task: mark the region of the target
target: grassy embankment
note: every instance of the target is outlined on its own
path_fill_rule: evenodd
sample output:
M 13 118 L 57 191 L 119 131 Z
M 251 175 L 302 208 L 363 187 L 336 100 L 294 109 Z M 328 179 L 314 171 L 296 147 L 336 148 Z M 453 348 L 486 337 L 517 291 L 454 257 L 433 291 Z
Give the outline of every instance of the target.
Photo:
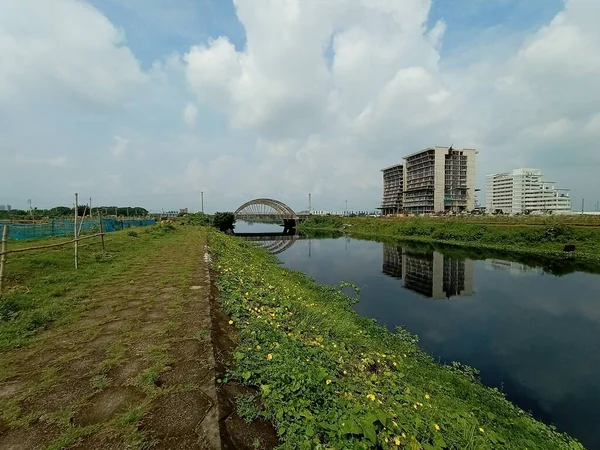
M 480 384 L 469 369 L 461 366 L 442 366 L 420 350 L 413 335 L 401 330 L 391 333 L 371 320 L 359 317 L 350 306 L 352 299 L 329 287 L 318 285 L 300 273 L 279 267 L 276 258 L 239 240 L 211 232 L 209 239 L 219 277 L 220 301 L 237 332 L 238 344 L 230 377 L 258 389 L 256 398 L 238 399 L 238 413 L 250 420 L 261 415 L 274 423 L 285 448 L 339 448 L 486 449 L 490 448 L 525 449 L 577 449 L 582 447 L 572 439 L 535 420 L 506 400 L 501 393 Z
M 26 345 L 41 330 L 70 323 L 78 319 L 86 308 L 86 304 L 93 287 L 109 281 L 132 266 L 140 263 L 159 247 L 167 248 L 176 237 L 168 234 L 174 228 L 170 225 L 159 225 L 150 227 L 112 233 L 105 237 L 107 251 L 102 251 L 99 239 L 83 241 L 79 253 L 79 270 L 74 270 L 73 250 L 72 245 L 57 248 L 8 255 L 8 260 L 4 294 L 0 300 L 0 350 Z M 68 239 L 60 237 L 29 241 L 9 241 L 9 249 L 22 248 L 57 243 Z
M 376 239 L 389 238 L 406 241 L 439 243 L 472 248 L 481 248 L 535 255 L 584 260 L 591 263 L 600 264 L 600 226 L 594 225 L 596 222 L 572 224 L 559 217 L 542 219 L 514 220 L 487 218 L 466 219 L 458 218 L 343 218 L 326 216 L 312 218 L 302 224 L 301 229 L 309 231 L 314 230 L 322 230 L 343 231 L 353 236 Z M 567 254 L 563 251 L 565 245 L 575 245 L 576 251 Z

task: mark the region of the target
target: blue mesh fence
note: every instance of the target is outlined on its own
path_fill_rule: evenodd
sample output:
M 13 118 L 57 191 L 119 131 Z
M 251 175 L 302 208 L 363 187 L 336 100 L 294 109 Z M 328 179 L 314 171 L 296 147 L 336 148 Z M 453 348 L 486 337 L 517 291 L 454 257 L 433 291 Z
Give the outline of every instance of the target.
M 9 224 L 9 239 L 13 240 L 36 239 L 55 236 L 68 236 L 74 234 L 74 225 L 72 220 L 54 220 L 46 223 L 34 224 L 8 223 L 0 221 L 0 225 Z M 156 222 L 155 219 L 128 220 L 110 219 L 103 219 L 103 232 L 111 232 L 128 228 L 152 225 Z M 81 228 L 81 232 L 99 232 L 99 220 L 85 220 Z

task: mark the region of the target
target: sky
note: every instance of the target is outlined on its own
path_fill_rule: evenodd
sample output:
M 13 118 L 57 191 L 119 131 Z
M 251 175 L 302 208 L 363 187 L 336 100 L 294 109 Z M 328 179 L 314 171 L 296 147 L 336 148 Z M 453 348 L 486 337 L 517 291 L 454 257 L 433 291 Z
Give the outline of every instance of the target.
M 307 209 L 310 192 L 314 209 L 335 211 L 348 210 L 373 210 L 381 203 L 381 168 L 400 162 L 405 155 L 433 145 L 478 148 L 477 185 L 480 203 L 484 203 L 485 175 L 525 167 L 538 168 L 559 187 L 572 189 L 573 208 L 578 210 L 584 197 L 588 211 L 600 200 L 600 151 L 595 147 L 600 137 L 600 30 L 594 19 L 600 16 L 599 0 L 204 0 L 4 0 L 0 2 L 0 203 L 26 209 L 28 199 L 39 208 L 73 204 L 74 192 L 98 205 L 137 205 L 155 211 L 183 208 L 199 211 L 202 191 L 206 211 L 233 210 L 251 198 L 269 197 L 280 200 L 297 210 Z

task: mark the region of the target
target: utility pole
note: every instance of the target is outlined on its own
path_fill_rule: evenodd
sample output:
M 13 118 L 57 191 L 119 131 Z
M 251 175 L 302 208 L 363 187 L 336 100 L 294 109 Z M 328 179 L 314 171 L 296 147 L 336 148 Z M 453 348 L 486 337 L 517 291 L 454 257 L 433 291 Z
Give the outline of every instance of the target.
M 77 228 L 78 222 L 78 193 L 75 193 L 74 210 L 74 258 L 75 268 L 77 271 L 78 267 L 78 226 Z
M 312 212 L 311 201 L 311 193 L 309 193 L 308 195 L 309 201 L 309 205 L 308 210 L 309 216 Z
M 348 213 L 348 204 L 347 206 L 348 201 L 346 199 L 345 201 L 345 214 L 347 217 Z
M 90 196 L 89 201 L 90 217 L 90 219 L 93 218 L 92 211 L 92 199 Z
M 28 199 L 29 210 L 32 221 L 35 223 L 35 220 L 33 214 L 32 204 L 32 200 L 30 199 Z
M 204 206 L 203 191 L 201 193 L 201 213 L 204 214 Z
M 584 203 L 585 199 L 583 197 L 582 199 L 582 207 L 581 212 L 583 216 L 584 213 Z

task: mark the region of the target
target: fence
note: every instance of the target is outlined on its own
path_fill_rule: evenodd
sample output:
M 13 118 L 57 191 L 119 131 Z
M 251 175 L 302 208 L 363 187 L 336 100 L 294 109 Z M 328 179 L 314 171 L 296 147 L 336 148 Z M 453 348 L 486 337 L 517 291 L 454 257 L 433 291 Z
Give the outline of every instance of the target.
M 0 221 L 0 231 L 3 225 L 9 225 L 8 240 L 15 240 L 38 239 L 48 237 L 64 237 L 74 235 L 74 221 L 64 219 L 60 220 L 55 220 L 45 223 L 33 224 L 11 223 Z M 103 232 L 111 232 L 132 227 L 147 226 L 156 223 L 155 219 L 121 219 L 102 218 L 102 225 Z M 82 232 L 93 233 L 100 231 L 100 226 L 99 219 L 88 219 L 77 223 Z

